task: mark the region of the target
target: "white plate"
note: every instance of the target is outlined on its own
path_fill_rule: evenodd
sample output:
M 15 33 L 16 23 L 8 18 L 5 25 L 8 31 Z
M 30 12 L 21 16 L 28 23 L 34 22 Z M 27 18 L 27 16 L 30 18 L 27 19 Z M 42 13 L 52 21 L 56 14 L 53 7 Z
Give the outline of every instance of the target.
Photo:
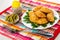
M 54 12 L 54 16 L 57 18 L 53 24 L 51 26 L 49 22 L 46 27 L 40 26 L 36 28 L 33 29 L 44 29 L 52 27 L 54 25 L 58 22 L 59 18 L 59 14 L 54 10 L 51 10 Z M 23 14 L 21 19 L 23 24 L 28 27 L 31 28 L 32 28 L 31 23 L 27 23 L 22 20 L 24 20 L 23 17 L 27 14 L 25 13 Z

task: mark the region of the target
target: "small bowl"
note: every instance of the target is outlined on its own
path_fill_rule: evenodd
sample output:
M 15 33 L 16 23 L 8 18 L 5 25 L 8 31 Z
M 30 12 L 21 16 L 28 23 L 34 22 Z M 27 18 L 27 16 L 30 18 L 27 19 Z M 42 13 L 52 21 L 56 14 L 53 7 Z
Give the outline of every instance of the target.
M 7 21 L 8 22 L 11 24 L 14 24 L 18 22 L 19 20 L 19 15 L 16 21 L 15 19 L 15 22 L 11 22 Z

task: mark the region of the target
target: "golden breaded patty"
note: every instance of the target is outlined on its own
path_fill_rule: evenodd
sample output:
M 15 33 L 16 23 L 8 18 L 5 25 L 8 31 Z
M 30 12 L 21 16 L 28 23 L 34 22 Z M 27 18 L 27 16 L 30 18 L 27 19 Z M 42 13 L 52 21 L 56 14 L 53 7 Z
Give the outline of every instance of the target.
M 38 18 L 33 11 L 30 11 L 29 14 L 29 18 L 31 22 L 36 22 L 36 21 Z
M 41 17 L 46 17 L 46 15 L 42 12 L 39 10 L 40 11 L 36 11 L 35 14 L 36 16 Z
M 39 24 L 46 24 L 48 22 L 46 18 L 41 18 L 37 20 L 36 23 Z
M 41 7 L 40 11 L 47 13 L 49 13 L 53 11 L 45 7 Z
M 35 16 L 33 11 L 30 11 L 29 14 L 29 16 L 33 16 L 34 15 Z
M 34 12 L 40 10 L 40 8 L 43 6 L 38 6 L 33 9 Z
M 48 13 L 47 16 L 48 21 L 53 22 L 54 22 L 54 17 L 53 13 Z

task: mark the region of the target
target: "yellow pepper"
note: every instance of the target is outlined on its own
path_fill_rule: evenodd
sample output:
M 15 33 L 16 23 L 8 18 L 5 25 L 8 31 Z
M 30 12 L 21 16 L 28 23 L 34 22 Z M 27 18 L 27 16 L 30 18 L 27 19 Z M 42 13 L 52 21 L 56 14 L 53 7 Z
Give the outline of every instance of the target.
M 12 8 L 19 8 L 21 4 L 20 3 L 18 0 L 13 0 L 12 4 Z

